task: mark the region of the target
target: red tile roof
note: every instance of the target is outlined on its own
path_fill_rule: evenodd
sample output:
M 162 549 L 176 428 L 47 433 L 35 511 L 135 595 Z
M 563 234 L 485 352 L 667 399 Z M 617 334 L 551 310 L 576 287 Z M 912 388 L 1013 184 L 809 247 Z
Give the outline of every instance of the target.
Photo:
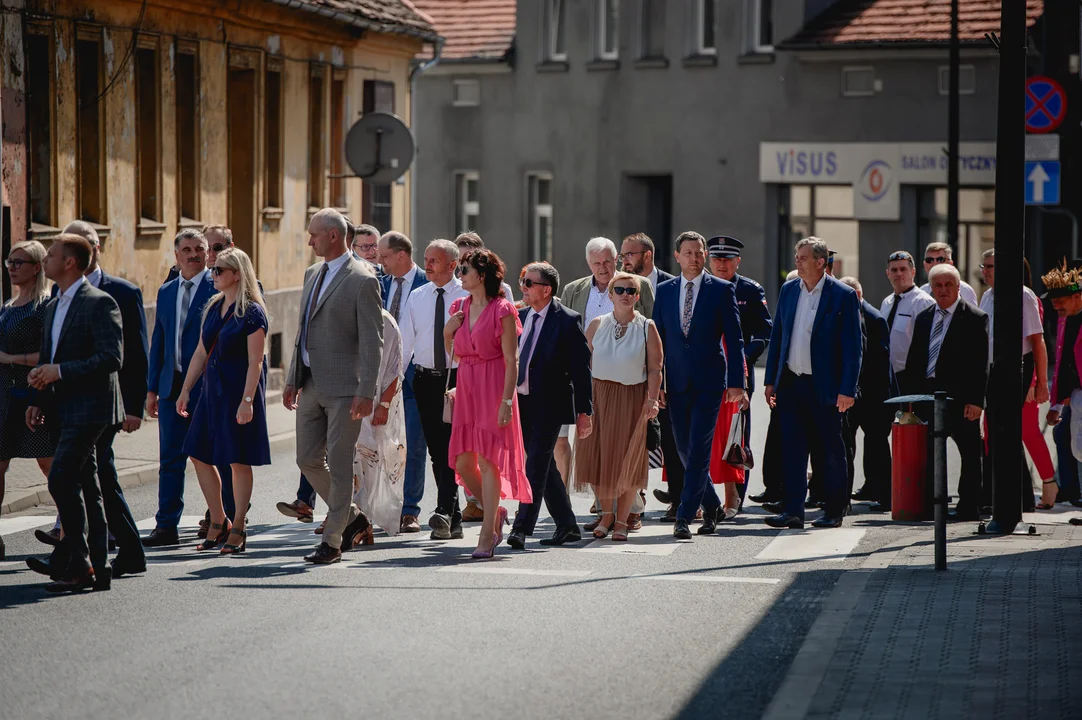
M 511 47 L 514 38 L 516 25 L 516 0 L 410 0 L 416 7 L 431 17 L 439 35 L 446 39 L 442 57 L 451 60 L 500 60 Z
M 909 43 L 948 43 L 950 35 L 950 0 L 843 0 L 817 17 L 791 39 L 781 44 L 781 47 L 876 45 L 903 45 Z M 959 37 L 962 42 L 984 42 L 984 33 L 1000 31 L 1001 0 L 959 0 Z M 1027 0 L 1027 27 L 1032 26 L 1043 12 L 1043 0 Z
M 417 9 L 413 0 L 269 0 L 274 3 L 325 15 L 333 19 L 336 14 L 355 17 L 376 24 L 378 32 L 403 33 L 434 39 L 437 34 L 431 18 L 422 11 Z

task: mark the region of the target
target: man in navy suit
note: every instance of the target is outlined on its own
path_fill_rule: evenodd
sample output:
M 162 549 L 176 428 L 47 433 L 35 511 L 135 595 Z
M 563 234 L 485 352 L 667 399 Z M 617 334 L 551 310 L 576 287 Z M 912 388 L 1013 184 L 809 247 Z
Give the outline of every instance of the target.
M 160 465 L 159 476 L 159 507 L 156 517 L 156 527 L 142 543 L 148 547 L 179 545 L 177 528 L 183 509 L 184 478 L 187 460 L 181 449 L 195 409 L 189 408 L 189 418 L 177 414 L 175 404 L 191 360 L 199 344 L 204 306 L 215 293 L 210 273 L 206 268 L 207 241 L 201 230 L 185 229 L 178 233 L 174 242 L 177 267 L 181 270 L 178 277 L 162 286 L 157 293 L 157 309 L 151 342 L 147 380 L 146 410 L 149 416 L 159 418 Z M 218 468 L 222 480 L 222 495 L 227 515 L 231 518 L 235 515 L 231 469 L 226 465 Z M 199 398 L 201 378 L 191 390 L 191 398 Z
M 587 437 L 592 430 L 591 354 L 582 327 L 581 316 L 562 305 L 555 296 L 559 289 L 559 273 L 550 263 L 538 262 L 528 265 L 520 285 L 526 305 L 519 313 L 524 330 L 519 343 L 519 367 L 517 385 L 522 430 L 526 454 L 526 472 L 531 484 L 533 502 L 520 504 L 507 544 L 516 549 L 524 549 L 527 536 L 532 536 L 543 500 L 556 525 L 554 536 L 541 540 L 541 545 L 560 545 L 581 540 L 581 535 L 566 489 L 554 460 L 554 450 L 562 425 L 575 424 L 579 439 Z
M 722 400 L 747 405 L 743 356 L 743 341 L 734 284 L 706 274 L 706 240 L 697 232 L 683 232 L 676 240 L 675 257 L 681 268 L 681 276 L 659 284 L 653 314 L 665 351 L 665 397 L 679 454 L 685 469 L 684 483 L 673 534 L 678 539 L 691 540 L 689 525 L 701 506 L 704 521 L 697 533 L 713 534 L 722 506 L 708 474 L 712 441 Z M 734 358 L 734 362 L 727 362 L 725 353 Z
M 840 527 L 848 504 L 847 489 L 846 451 L 843 436 L 843 414 L 852 407 L 856 395 L 862 356 L 860 308 L 857 292 L 826 274 L 828 247 L 820 238 L 810 237 L 797 242 L 795 260 L 798 277 L 782 285 L 769 346 L 764 392 L 767 403 L 778 411 L 784 457 L 785 503 L 782 514 L 766 519 L 771 527 L 801 529 L 804 525 L 804 502 L 807 491 L 807 464 L 813 444 L 819 451 L 824 514 L 812 524 L 818 527 Z

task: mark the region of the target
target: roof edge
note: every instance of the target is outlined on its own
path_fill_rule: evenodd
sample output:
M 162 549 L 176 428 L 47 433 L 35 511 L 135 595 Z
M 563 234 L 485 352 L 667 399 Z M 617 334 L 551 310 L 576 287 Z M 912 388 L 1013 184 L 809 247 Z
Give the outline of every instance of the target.
M 365 18 L 359 15 L 346 13 L 328 8 L 320 7 L 298 0 L 266 0 L 272 3 L 293 10 L 298 10 L 312 13 L 337 22 L 366 30 L 387 34 L 405 35 L 418 38 L 428 42 L 437 42 L 440 36 L 434 31 L 430 32 L 404 25 L 381 23 Z

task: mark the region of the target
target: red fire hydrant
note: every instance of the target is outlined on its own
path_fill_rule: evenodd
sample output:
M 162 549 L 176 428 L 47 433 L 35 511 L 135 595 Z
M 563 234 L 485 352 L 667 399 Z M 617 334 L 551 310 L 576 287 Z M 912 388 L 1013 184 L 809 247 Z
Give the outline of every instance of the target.
M 919 419 L 910 409 L 898 413 L 892 428 L 892 519 L 898 521 L 920 521 L 928 518 L 927 493 L 928 424 Z

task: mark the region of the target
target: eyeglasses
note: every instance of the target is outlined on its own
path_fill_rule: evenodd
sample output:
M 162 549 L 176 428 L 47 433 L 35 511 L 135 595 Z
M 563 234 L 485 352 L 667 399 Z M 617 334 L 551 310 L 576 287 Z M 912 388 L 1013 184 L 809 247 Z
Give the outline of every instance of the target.
M 230 248 L 230 244 L 218 243 L 213 244 L 215 245 L 210 246 L 210 250 L 216 253 L 219 253 L 226 249 Z
M 218 266 L 212 266 L 210 269 L 213 275 L 217 276 L 221 276 L 225 271 L 236 272 L 230 268 Z
M 528 278 L 519 278 L 519 285 L 524 288 L 530 289 L 534 286 L 543 286 L 552 287 L 551 283 L 546 283 L 538 281 L 534 281 Z
M 455 272 L 456 277 L 462 277 L 466 275 L 470 270 L 472 266 L 466 265 L 461 265 L 456 267 Z
M 373 250 L 377 247 L 377 243 L 367 243 L 363 244 L 353 244 L 353 249 L 359 252 L 369 252 Z
M 6 267 L 10 270 L 14 271 L 18 271 L 23 265 L 28 264 L 39 264 L 32 261 L 19 259 L 9 259 L 4 262 Z
M 902 260 L 912 262 L 912 256 L 908 252 L 902 251 L 892 253 L 888 257 L 888 262 L 898 261 Z
M 619 295 L 625 295 L 633 296 L 637 295 L 639 291 L 638 288 L 630 287 L 618 286 L 614 286 L 612 289 L 614 294 Z
M 935 257 L 927 256 L 923 259 L 925 264 L 940 264 L 948 262 L 948 258 L 944 256 Z
M 982 271 L 987 269 L 989 270 L 994 269 L 994 264 L 993 264 L 983 263 L 985 264 L 980 264 L 979 267 Z
M 623 263 L 626 259 L 636 255 L 642 255 L 647 251 L 636 251 L 634 252 L 622 253 L 617 255 L 617 261 Z

